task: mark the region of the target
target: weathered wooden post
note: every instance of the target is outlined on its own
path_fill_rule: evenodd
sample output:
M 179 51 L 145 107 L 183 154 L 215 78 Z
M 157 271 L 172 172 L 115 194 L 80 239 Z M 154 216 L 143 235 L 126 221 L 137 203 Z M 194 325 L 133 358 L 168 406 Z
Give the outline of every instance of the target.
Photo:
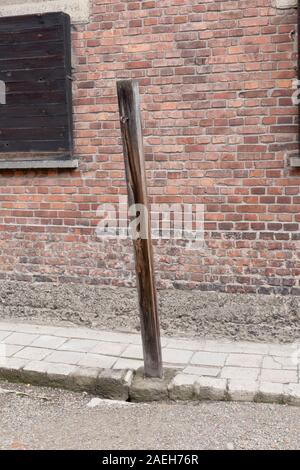
M 150 215 L 148 208 L 143 142 L 138 83 L 133 80 L 123 80 L 117 82 L 117 87 L 121 128 L 128 194 L 128 206 L 141 205 L 145 210 L 143 211 L 144 219 L 143 227 L 139 226 L 136 237 L 132 237 L 135 255 L 136 271 L 139 306 L 144 357 L 144 371 L 146 377 L 163 377 L 160 334 L 155 283 L 154 278 Z

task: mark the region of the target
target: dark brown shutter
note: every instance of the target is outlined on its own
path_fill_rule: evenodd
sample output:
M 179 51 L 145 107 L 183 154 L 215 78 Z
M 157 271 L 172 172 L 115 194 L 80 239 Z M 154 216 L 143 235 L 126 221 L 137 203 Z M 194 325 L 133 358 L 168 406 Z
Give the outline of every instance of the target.
M 289 161 L 290 167 L 295 168 L 300 168 L 300 157 L 299 159 L 300 151 L 300 109 L 299 92 L 300 88 L 299 84 L 300 80 L 300 0 L 298 0 L 298 54 L 297 75 L 298 81 L 295 87 L 295 91 L 296 95 L 295 95 L 298 105 L 298 150 L 294 152 L 290 152 L 290 157 Z M 293 102 L 295 105 L 295 102 L 293 98 Z
M 48 13 L 46 14 L 0 18 L 0 78 L 6 85 L 6 104 L 0 104 L 0 160 L 9 157 L 17 157 L 29 155 L 39 157 L 43 155 L 64 156 L 72 156 L 72 107 L 70 17 L 63 13 Z

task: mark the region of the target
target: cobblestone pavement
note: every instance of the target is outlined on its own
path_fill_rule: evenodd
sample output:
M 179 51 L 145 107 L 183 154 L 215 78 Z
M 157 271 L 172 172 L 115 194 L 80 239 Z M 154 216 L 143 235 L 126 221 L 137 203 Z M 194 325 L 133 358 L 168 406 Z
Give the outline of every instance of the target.
M 192 340 L 181 338 L 162 338 L 164 367 L 166 372 L 165 381 L 144 380 L 139 370 L 143 365 L 141 339 L 138 334 L 103 331 L 74 327 L 63 327 L 20 323 L 0 322 L 0 378 L 23 381 L 35 384 L 60 386 L 70 389 L 90 392 L 102 397 L 133 401 L 172 400 L 221 400 L 274 402 L 300 405 L 299 364 L 299 344 L 272 344 L 203 339 Z

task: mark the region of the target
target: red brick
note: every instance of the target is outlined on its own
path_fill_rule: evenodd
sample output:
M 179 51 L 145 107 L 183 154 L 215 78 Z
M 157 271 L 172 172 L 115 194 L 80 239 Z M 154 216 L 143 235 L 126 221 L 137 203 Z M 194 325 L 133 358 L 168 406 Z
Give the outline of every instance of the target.
M 87 282 L 105 285 L 132 285 L 132 263 L 117 257 L 111 245 L 101 249 L 95 240 L 95 227 L 99 220 L 96 212 L 100 204 L 117 202 L 118 195 L 126 192 L 115 82 L 122 78 L 136 78 L 140 84 L 149 195 L 158 203 L 197 203 L 205 205 L 207 248 L 199 261 L 197 257 L 191 258 L 179 242 L 171 251 L 168 244 L 156 247 L 160 256 L 155 269 L 161 279 L 159 286 L 170 287 L 180 282 L 189 287 L 219 289 L 229 292 L 262 292 L 261 285 L 273 292 L 290 291 L 293 277 L 299 276 L 299 257 L 295 250 L 295 238 L 300 227 L 300 171 L 289 169 L 287 152 L 298 152 L 298 137 L 297 110 L 291 100 L 296 61 L 295 46 L 289 35 L 297 25 L 295 16 L 270 8 L 270 0 L 256 0 L 250 4 L 243 0 L 194 2 L 175 0 L 171 2 L 105 1 L 91 0 L 94 4 L 90 24 L 77 25 L 72 37 L 75 61 L 74 78 L 75 153 L 80 163 L 78 171 L 42 171 L 1 173 L 0 196 L 1 203 L 0 222 L 2 252 L 11 254 L 0 272 L 7 278 L 30 281 L 37 272 L 45 273 L 55 282 Z M 18 273 L 21 256 L 28 261 L 21 264 L 23 274 Z M 132 254 L 128 245 L 124 252 Z M 56 263 L 60 268 L 59 280 Z

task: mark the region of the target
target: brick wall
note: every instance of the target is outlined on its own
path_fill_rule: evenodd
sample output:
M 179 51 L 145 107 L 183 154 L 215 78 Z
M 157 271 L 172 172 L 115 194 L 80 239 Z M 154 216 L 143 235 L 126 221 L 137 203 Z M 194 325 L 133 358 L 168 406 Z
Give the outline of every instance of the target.
M 205 204 L 205 246 L 197 252 L 179 242 L 160 241 L 155 245 L 156 268 L 160 287 L 192 288 L 233 292 L 300 294 L 299 274 L 300 170 L 289 168 L 288 153 L 297 151 L 297 109 L 292 103 L 292 82 L 296 75 L 296 9 L 275 9 L 273 0 L 149 0 L 145 1 L 93 0 L 89 24 L 75 24 L 73 35 L 74 61 L 74 108 L 76 153 L 81 160 L 77 171 L 28 171 L 2 172 L 0 178 L 0 278 L 16 280 L 91 283 L 102 285 L 129 286 L 135 284 L 130 242 L 106 242 L 96 237 L 95 230 L 98 223 L 97 208 L 106 202 L 114 202 L 126 192 L 115 87 L 116 79 L 135 78 L 139 81 L 142 100 L 149 192 L 152 202 Z

